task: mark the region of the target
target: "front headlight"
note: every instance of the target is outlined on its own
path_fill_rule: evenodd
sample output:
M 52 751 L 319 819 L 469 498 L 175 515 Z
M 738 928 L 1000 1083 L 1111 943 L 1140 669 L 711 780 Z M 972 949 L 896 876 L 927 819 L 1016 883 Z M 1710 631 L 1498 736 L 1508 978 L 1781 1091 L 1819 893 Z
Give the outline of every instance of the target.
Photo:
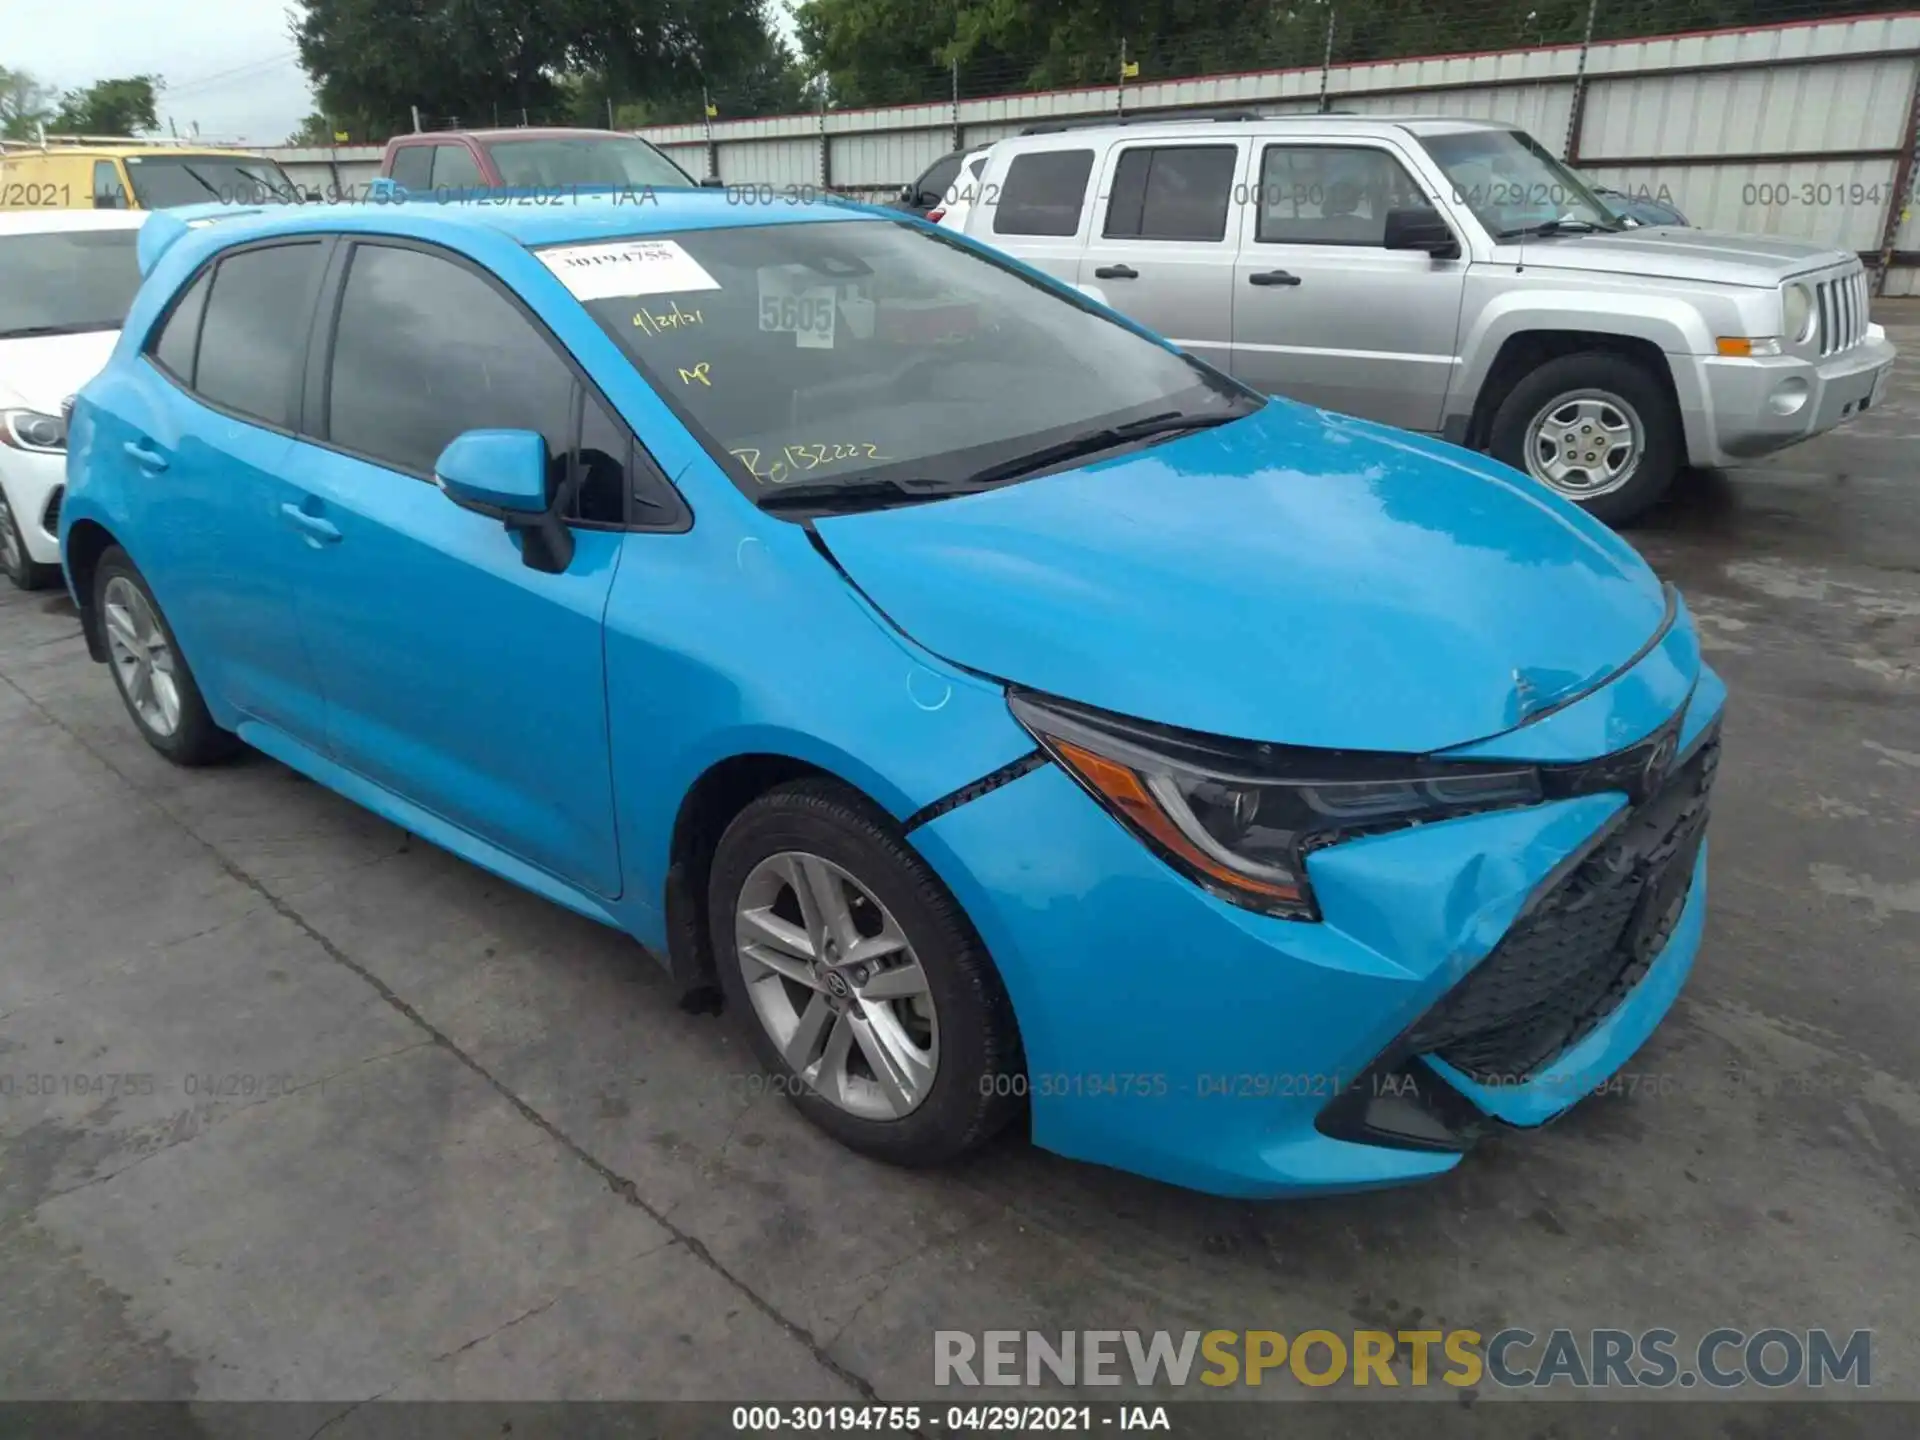
M 14 448 L 41 453 L 61 453 L 66 449 L 67 427 L 62 417 L 26 409 L 8 409 L 0 412 L 0 441 Z
M 1812 324 L 1814 316 L 1814 298 L 1810 290 L 1802 284 L 1794 283 L 1786 285 L 1783 291 L 1784 323 L 1783 334 L 1796 343 L 1803 343 L 1811 339 Z
M 1249 908 L 1297 920 L 1320 918 L 1306 870 L 1311 851 L 1362 835 L 1492 810 L 1537 804 L 1545 797 L 1539 768 L 1517 763 L 1452 761 L 1365 752 L 1299 748 L 1220 739 L 1109 715 L 1062 701 L 1015 692 L 1008 700 L 1015 716 L 1089 793 L 1174 867 L 1214 894 Z

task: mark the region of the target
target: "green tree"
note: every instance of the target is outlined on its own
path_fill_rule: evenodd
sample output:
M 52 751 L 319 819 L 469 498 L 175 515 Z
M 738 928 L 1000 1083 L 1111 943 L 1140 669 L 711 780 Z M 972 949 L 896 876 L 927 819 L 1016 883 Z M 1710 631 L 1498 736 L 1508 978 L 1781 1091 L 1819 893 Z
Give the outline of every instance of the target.
M 803 0 L 795 14 L 805 68 L 828 74 L 833 105 L 874 105 L 946 99 L 953 89 L 953 63 L 958 62 L 961 96 L 1118 81 L 1123 60 L 1138 67 L 1138 80 L 1318 65 L 1325 55 L 1331 23 L 1334 63 L 1577 43 L 1585 30 L 1589 0 L 1475 0 L 1471 5 L 1432 0 L 1263 0 L 1229 5 L 1212 0 Z M 1606 39 L 1814 17 L 1820 7 L 1807 0 L 1599 0 L 1594 38 Z M 1851 13 L 1904 8 L 1905 0 L 1850 0 L 1838 9 Z
M 33 139 L 39 126 L 51 119 L 54 101 L 53 92 L 25 71 L 0 67 L 0 138 L 18 140 Z
M 378 138 L 410 127 L 413 106 L 437 123 L 492 124 L 494 115 L 605 124 L 608 100 L 697 113 L 701 84 L 721 93 L 736 83 L 762 105 L 797 96 L 797 81 L 787 93 L 779 88 L 792 60 L 772 33 L 759 0 L 487 0 L 303 0 L 291 24 L 303 65 L 314 81 L 325 113 L 363 115 Z
M 129 136 L 158 129 L 157 94 L 163 83 L 155 74 L 100 80 L 89 86 L 64 93 L 49 129 L 68 134 Z

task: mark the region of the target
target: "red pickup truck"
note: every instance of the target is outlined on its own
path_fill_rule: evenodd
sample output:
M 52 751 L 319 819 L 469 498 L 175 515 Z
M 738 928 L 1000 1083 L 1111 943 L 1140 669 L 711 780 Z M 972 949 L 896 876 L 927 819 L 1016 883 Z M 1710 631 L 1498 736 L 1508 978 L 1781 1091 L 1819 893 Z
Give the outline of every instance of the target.
M 562 128 L 521 128 L 414 133 L 389 140 L 378 174 L 413 193 L 476 187 L 546 188 L 571 186 L 656 187 L 720 186 L 717 176 L 698 182 L 666 154 L 639 136 L 614 131 Z

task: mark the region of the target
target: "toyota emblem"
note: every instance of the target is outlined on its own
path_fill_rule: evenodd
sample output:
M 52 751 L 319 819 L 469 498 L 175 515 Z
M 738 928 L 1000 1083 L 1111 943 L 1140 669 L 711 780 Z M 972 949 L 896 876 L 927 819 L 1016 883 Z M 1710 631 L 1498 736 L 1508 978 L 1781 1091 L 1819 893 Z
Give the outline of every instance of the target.
M 851 989 L 845 977 L 837 971 L 827 973 L 825 984 L 829 992 L 839 998 L 847 998 L 851 993 Z

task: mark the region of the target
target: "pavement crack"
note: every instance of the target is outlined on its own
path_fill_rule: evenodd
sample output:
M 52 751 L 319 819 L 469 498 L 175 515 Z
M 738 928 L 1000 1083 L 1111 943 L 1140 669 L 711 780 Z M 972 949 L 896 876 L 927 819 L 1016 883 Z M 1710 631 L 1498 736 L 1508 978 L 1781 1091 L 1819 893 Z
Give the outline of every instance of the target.
M 727 1266 L 702 1240 L 670 1221 L 669 1212 L 643 1198 L 633 1180 L 616 1171 L 506 1085 L 366 965 L 353 958 L 298 911 L 121 770 L 110 758 L 1 671 L 0 680 L 46 723 L 63 734 L 144 803 L 201 848 L 233 880 L 262 898 L 275 912 L 295 926 L 337 964 L 359 977 L 389 1005 L 493 1090 L 522 1118 L 549 1136 L 577 1161 L 595 1173 L 621 1201 L 642 1212 L 686 1248 L 687 1252 L 805 1350 L 818 1365 L 870 1403 L 880 1399 L 872 1383 L 827 1353 L 827 1345 Z
M 551 1308 L 562 1297 L 557 1294 L 548 1299 L 512 1317 L 480 1335 L 449 1351 L 431 1358 L 429 1364 L 439 1364 L 474 1348 L 489 1339 Z
M 387 1389 L 348 1405 L 325 1421 L 311 1433 L 307 1440 L 318 1440 L 318 1437 L 361 1408 L 383 1398 L 396 1387 L 390 1385 Z

